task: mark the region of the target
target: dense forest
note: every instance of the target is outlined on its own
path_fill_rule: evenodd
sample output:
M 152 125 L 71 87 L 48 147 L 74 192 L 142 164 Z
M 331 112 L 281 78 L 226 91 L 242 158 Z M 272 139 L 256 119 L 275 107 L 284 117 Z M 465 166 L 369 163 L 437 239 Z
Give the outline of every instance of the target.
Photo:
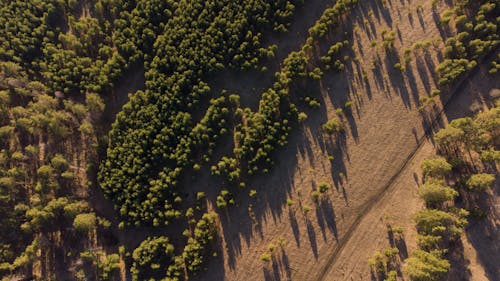
M 317 87 L 324 72 L 342 72 L 349 58 L 350 39 L 347 33 L 335 37 L 360 0 L 334 0 L 309 30 L 301 48 L 288 53 L 272 76 L 273 84 L 259 95 L 257 109 L 244 104 L 238 93 L 213 90 L 209 85 L 211 76 L 225 71 L 249 71 L 270 72 L 266 65 L 274 59 L 280 46 L 269 43 L 271 38 L 288 32 L 296 12 L 304 7 L 304 0 L 222 0 L 218 1 L 182 0 L 56 0 L 14 1 L 0 0 L 0 86 L 0 276 L 6 280 L 124 280 L 127 275 L 133 280 L 186 280 L 204 270 L 210 257 L 217 256 L 218 216 L 236 200 L 232 196 L 241 192 L 254 177 L 267 175 L 278 160 L 276 156 L 278 149 L 287 145 L 290 133 L 307 119 L 306 109 L 317 108 L 322 104 L 307 95 L 308 89 Z M 500 4 L 493 0 L 470 1 L 456 0 L 453 9 L 442 13 L 440 20 L 447 34 L 443 60 L 435 69 L 443 93 L 499 46 L 498 27 Z M 481 154 L 485 170 L 498 161 L 497 107 L 473 119 L 456 121 L 435 136 L 442 152 L 450 157 L 458 155 L 463 149 Z M 443 231 L 455 235 L 464 224 L 460 210 L 445 214 L 443 202 L 454 199 L 458 194 L 444 185 L 441 174 L 431 166 L 422 196 L 430 209 L 418 213 L 424 223 L 427 218 L 447 220 Z M 108 130 L 102 119 L 114 89 L 129 70 L 144 70 L 145 88 L 130 95 Z M 432 250 L 445 248 L 451 237 L 437 236 L 432 227 L 417 223 L 424 249 L 412 258 L 413 268 L 430 253 L 437 259 L 442 259 Z M 117 242 L 116 232 L 142 228 L 168 229 L 168 235 L 150 235 L 132 249 Z M 205 195 L 205 191 L 186 186 L 187 179 L 205 171 L 221 185 L 213 187 L 218 194 L 214 208 Z M 323 133 L 334 138 L 342 134 L 352 102 L 348 101 L 338 114 L 321 125 Z M 90 197 L 101 192 L 113 204 L 117 216 L 112 219 L 96 212 Z M 491 174 L 470 175 L 462 185 L 479 191 L 491 181 Z M 453 167 L 454 171 L 477 171 L 476 167 L 465 162 Z M 490 64 L 490 74 L 496 73 L 500 66 L 498 53 Z M 393 48 L 394 35 L 384 38 L 386 49 Z M 421 280 L 410 266 L 409 275 Z

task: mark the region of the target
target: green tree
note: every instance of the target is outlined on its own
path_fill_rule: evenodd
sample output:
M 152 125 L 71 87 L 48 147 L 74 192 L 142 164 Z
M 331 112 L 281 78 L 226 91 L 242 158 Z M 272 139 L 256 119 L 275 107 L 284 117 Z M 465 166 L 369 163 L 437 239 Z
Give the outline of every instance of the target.
M 445 158 L 441 157 L 440 157 L 432 159 L 424 160 L 421 165 L 424 176 L 436 177 L 441 178 L 445 176 L 451 172 L 452 168 L 452 166 L 447 162 Z
M 452 200 L 458 196 L 458 192 L 450 187 L 443 186 L 440 181 L 432 180 L 427 180 L 419 189 L 419 196 L 424 199 L 427 205 L 432 207 L 439 206 L 446 201 Z
M 168 266 L 174 262 L 174 246 L 169 243 L 169 238 L 162 236 L 157 237 L 149 237 L 145 240 L 133 251 L 132 258 L 133 260 L 131 270 L 132 276 L 132 280 L 136 281 L 141 280 L 161 280 L 165 277 Z
M 441 255 L 438 251 L 428 252 L 420 250 L 416 250 L 416 251 L 412 253 L 410 257 L 406 260 L 406 264 L 404 270 L 409 276 L 411 280 L 416 281 L 435 281 L 444 280 L 442 279 L 450 268 L 450 263 L 445 259 Z
M 488 174 L 482 173 L 480 174 L 475 174 L 470 177 L 467 181 L 466 183 L 468 188 L 474 191 L 478 192 L 482 192 L 486 190 L 490 187 L 492 186 L 492 185 L 495 180 L 495 176 L 492 174 Z
M 87 233 L 95 229 L 97 224 L 97 219 L 94 213 L 84 213 L 80 214 L 77 214 L 74 219 L 73 223 L 73 227 L 78 231 L 83 233 Z
M 467 222 L 464 216 L 467 214 L 461 213 L 457 215 L 439 210 L 433 209 L 425 209 L 416 213 L 415 219 L 417 230 L 420 234 L 427 235 L 433 235 L 442 236 L 447 238 L 451 240 L 458 238 L 463 228 Z

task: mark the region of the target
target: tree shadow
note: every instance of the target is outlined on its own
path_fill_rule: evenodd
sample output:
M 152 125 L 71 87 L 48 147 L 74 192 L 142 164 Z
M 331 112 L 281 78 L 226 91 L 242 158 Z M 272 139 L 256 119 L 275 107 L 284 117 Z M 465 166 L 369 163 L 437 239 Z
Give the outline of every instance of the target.
M 450 262 L 451 267 L 447 275 L 447 280 L 452 281 L 456 281 L 460 280 L 463 281 L 467 281 L 471 280 L 472 275 L 469 267 L 470 261 L 464 257 L 464 249 L 463 245 L 462 240 L 458 239 L 460 240 L 454 242 L 450 247 L 448 252 L 446 254 L 447 258 Z
M 498 273 L 500 270 L 500 266 L 498 262 L 500 259 L 500 248 L 498 226 L 497 222 L 499 218 L 496 205 L 496 199 L 500 194 L 500 181 L 497 179 L 491 191 L 481 194 L 470 194 L 464 198 L 464 201 L 469 210 L 471 206 L 475 206 L 474 213 L 481 213 L 484 215 L 480 217 L 476 216 L 469 220 L 469 224 L 466 228 L 466 237 L 475 249 L 478 257 L 478 261 L 482 264 L 489 279 L 494 280 L 498 277 Z
M 312 251 L 314 255 L 315 259 L 318 259 L 318 248 L 316 238 L 316 234 L 314 228 L 310 219 L 306 216 L 305 219 L 307 230 L 307 232 L 308 236 Z
M 266 265 L 263 267 L 264 281 L 291 281 L 291 268 L 289 262 L 288 256 L 286 254 L 285 250 L 281 249 L 279 254 L 273 253 L 270 261 L 271 265 Z
M 319 200 L 319 204 L 316 205 L 316 212 L 318 223 L 323 233 L 324 238 L 326 241 L 325 230 L 327 228 L 338 242 L 338 238 L 339 240 L 334 207 L 333 209 L 333 204 L 328 196 L 326 195 Z
M 300 247 L 300 234 L 299 227 L 295 214 L 290 207 L 288 213 L 291 224 L 292 229 L 295 241 L 297 245 L 297 247 Z

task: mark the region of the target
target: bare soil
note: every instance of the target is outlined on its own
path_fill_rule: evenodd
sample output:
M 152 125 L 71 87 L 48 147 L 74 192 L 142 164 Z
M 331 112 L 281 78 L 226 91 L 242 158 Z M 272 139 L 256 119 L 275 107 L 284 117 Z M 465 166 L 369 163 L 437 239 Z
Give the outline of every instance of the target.
M 221 212 L 221 255 L 209 263 L 207 272 L 192 280 L 324 280 L 358 280 L 371 279 L 366 260 L 375 250 L 387 243 L 386 223 L 404 226 L 407 251 L 415 248 L 415 234 L 412 230 L 411 215 L 422 206 L 416 195 L 419 162 L 433 153 L 432 140 L 425 142 L 408 163 L 408 159 L 417 149 L 421 138 L 429 135 L 427 129 L 443 105 L 439 99 L 423 111 L 419 111 L 419 98 L 428 95 L 436 86 L 435 67 L 441 57 L 442 38 L 447 32 L 437 22 L 437 13 L 432 10 L 430 0 L 387 1 L 386 7 L 376 0 L 363 2 L 343 26 L 342 30 L 348 32 L 353 41 L 351 61 L 342 74 L 325 73 L 317 90 L 322 105 L 321 109 L 308 109 L 303 105 L 299 105 L 309 116 L 303 127 L 293 133 L 288 146 L 278 153 L 279 164 L 268 174 L 254 179 L 247 185 L 247 190 L 256 189 L 258 195 L 253 199 L 244 194 L 236 195 L 237 205 Z M 472 103 L 482 104 L 488 101 L 483 98 L 486 75 L 482 71 L 478 82 L 472 83 L 457 100 L 457 105 L 445 113 L 441 122 L 467 114 Z M 335 109 L 343 106 L 348 99 L 355 102 L 351 112 L 344 111 L 345 134 L 327 138 L 321 131 L 320 126 L 335 115 Z M 411 52 L 411 61 L 404 71 L 394 69 L 394 64 L 403 60 L 403 51 L 424 40 L 433 41 L 431 48 Z M 383 30 L 396 32 L 395 49 L 389 52 L 381 46 Z M 311 193 L 323 180 L 333 187 L 315 203 L 312 198 Z M 272 261 L 264 262 L 259 257 L 281 241 L 285 241 L 284 246 L 272 250 Z M 199 189 L 211 188 L 209 182 L 199 181 Z M 334 264 L 330 264 L 332 254 L 339 249 Z M 471 270 L 483 266 L 471 261 Z M 493 78 L 491 87 L 499 87 L 498 82 Z M 287 206 L 287 199 L 293 200 L 293 205 Z M 335 156 L 333 162 L 328 159 L 329 155 Z M 378 45 L 371 47 L 372 40 Z

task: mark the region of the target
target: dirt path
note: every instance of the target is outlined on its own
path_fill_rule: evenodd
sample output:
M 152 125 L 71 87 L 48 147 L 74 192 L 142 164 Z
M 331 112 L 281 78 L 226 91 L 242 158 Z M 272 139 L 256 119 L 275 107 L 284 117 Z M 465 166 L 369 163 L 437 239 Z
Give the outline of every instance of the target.
M 236 197 L 237 206 L 231 207 L 227 213 L 221 211 L 222 233 L 220 244 L 222 249 L 220 258 L 212 260 L 206 273 L 192 280 L 311 280 L 325 269 L 334 250 L 342 255 L 350 246 L 339 247 L 345 237 L 367 237 L 353 230 L 353 225 L 365 223 L 372 213 L 364 218 L 360 214 L 367 210 L 378 210 L 377 205 L 369 206 L 387 187 L 387 183 L 395 180 L 395 187 L 400 179 L 391 179 L 407 162 L 408 156 L 416 150 L 434 113 L 422 114 L 418 109 L 418 98 L 429 94 L 435 87 L 434 69 L 439 57 L 441 30 L 429 1 L 421 0 L 388 1 L 385 7 L 378 1 L 367 1 L 358 7 L 342 29 L 348 32 L 354 29 L 352 62 L 348 64 L 345 71 L 339 74 L 325 73 L 317 96 L 323 106 L 318 109 L 308 109 L 303 105 L 299 105 L 309 116 L 303 127 L 292 134 L 289 145 L 278 154 L 279 163 L 269 174 L 255 179 L 248 184 L 248 188 L 257 190 L 258 197 L 249 199 L 246 195 Z M 348 99 L 355 102 L 351 113 L 345 115 L 346 134 L 339 138 L 325 137 L 321 132 L 320 125 L 336 114 L 335 109 L 342 106 Z M 404 50 L 423 40 L 431 40 L 437 47 L 412 53 L 410 62 L 403 73 L 392 66 L 401 60 Z M 395 51 L 387 51 L 381 46 L 383 30 L 396 32 Z M 333 187 L 321 200 L 314 202 L 310 194 L 323 180 Z M 269 252 L 269 244 L 277 244 L 279 240 L 286 241 L 281 249 L 273 251 L 270 263 L 261 261 L 259 257 L 262 253 Z M 395 204 L 400 208 L 414 210 L 420 206 L 415 199 L 411 205 Z M 366 261 L 351 252 L 350 260 L 360 258 L 353 265 L 366 265 Z M 201 181 L 198 189 L 213 188 Z M 250 203 L 256 219 L 255 224 L 249 213 Z M 438 112 L 441 105 L 439 100 L 433 110 Z M 432 148 L 426 147 L 423 151 L 429 154 Z M 371 48 L 371 42 L 375 42 L 377 46 Z M 287 203 L 287 199 L 292 200 L 291 207 Z M 334 155 L 334 161 L 329 160 L 330 155 Z M 354 281 L 360 278 L 351 275 Z M 400 189 L 392 186 L 390 190 Z
M 428 139 L 422 138 L 421 143 L 394 178 L 377 198 L 373 200 L 359 216 L 337 247 L 332 253 L 325 266 L 314 280 L 347 280 L 354 278 L 358 280 L 366 280 L 370 278 L 367 260 L 376 250 L 380 250 L 389 246 L 386 224 L 397 225 L 403 225 L 406 230 L 406 244 L 410 245 L 410 249 L 414 249 L 416 235 L 411 216 L 423 205 L 419 199 L 416 191 L 421 179 L 420 164 L 424 159 L 435 155 L 434 146 Z M 486 73 L 486 68 L 483 68 L 464 83 L 454 94 L 446 105 L 440 116 L 446 124 L 453 119 L 472 115 L 474 109 L 484 108 L 486 102 L 491 104 L 492 100 L 489 96 L 490 90 L 500 88 L 500 83 Z M 476 274 L 471 280 L 488 280 L 482 278 L 484 274 L 484 267 L 476 261 L 471 263 L 471 271 Z M 472 247 L 468 247 L 467 257 L 477 255 Z

